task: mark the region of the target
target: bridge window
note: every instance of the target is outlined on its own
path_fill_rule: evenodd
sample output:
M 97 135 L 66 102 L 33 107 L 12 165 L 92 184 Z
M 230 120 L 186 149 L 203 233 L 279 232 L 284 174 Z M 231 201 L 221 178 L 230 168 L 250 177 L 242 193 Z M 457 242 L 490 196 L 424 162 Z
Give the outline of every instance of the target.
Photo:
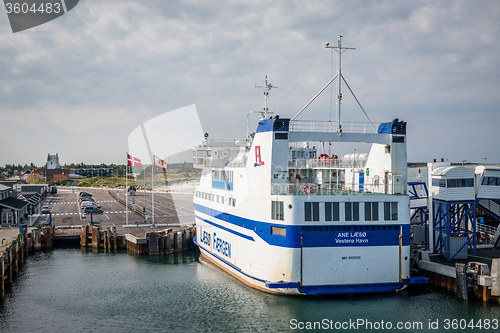
M 359 202 L 346 202 L 345 205 L 345 221 L 359 221 Z
M 396 202 L 384 202 L 384 220 L 387 221 L 397 221 L 398 219 L 398 203 Z
M 446 180 L 443 178 L 432 178 L 432 186 L 439 187 L 446 187 Z
M 378 202 L 365 202 L 365 221 L 378 221 L 379 214 L 378 205 L 379 207 Z
M 273 201 L 271 202 L 272 204 L 271 219 L 276 220 L 284 220 L 284 202 L 278 201 Z
M 465 187 L 474 187 L 474 179 L 472 178 L 468 178 L 466 179 L 448 179 L 447 182 L 447 186 L 448 188 Z
M 319 221 L 319 202 L 305 202 L 304 210 L 305 212 L 305 221 Z
M 325 221 L 339 221 L 339 203 L 337 202 L 325 202 Z
M 493 186 L 500 186 L 500 177 L 484 177 L 482 183 L 482 185 Z

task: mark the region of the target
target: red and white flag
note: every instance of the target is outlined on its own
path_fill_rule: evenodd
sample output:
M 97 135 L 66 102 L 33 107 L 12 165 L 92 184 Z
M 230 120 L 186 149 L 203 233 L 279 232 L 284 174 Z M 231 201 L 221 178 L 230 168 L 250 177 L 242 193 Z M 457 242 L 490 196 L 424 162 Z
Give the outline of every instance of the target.
M 164 170 L 166 170 L 168 166 L 168 165 L 165 161 L 154 155 L 153 156 L 154 160 L 154 164 L 155 166 L 163 169 Z
M 141 167 L 142 167 L 142 163 L 140 159 L 133 156 L 127 153 L 128 162 L 128 166 Z

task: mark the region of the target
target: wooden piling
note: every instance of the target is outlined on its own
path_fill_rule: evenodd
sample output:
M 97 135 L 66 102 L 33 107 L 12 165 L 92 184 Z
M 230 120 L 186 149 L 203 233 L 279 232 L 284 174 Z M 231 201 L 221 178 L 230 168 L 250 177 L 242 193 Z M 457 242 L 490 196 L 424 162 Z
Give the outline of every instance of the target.
M 9 276 L 8 281 L 9 283 L 12 282 L 13 278 L 13 267 L 12 252 L 12 248 L 9 248 L 8 254 L 9 270 Z
M 5 282 L 4 273 L 5 269 L 4 258 L 2 255 L 0 262 L 0 293 L 2 298 L 5 294 Z
M 94 248 L 98 248 L 99 246 L 99 227 L 95 226 L 93 226 L 92 229 L 92 247 Z
M 32 231 L 32 236 L 34 239 L 34 250 L 36 251 L 40 251 L 42 247 L 42 243 L 41 230 L 39 229 L 35 229 L 33 230 Z
M 82 225 L 81 227 L 80 242 L 80 246 L 85 247 L 87 246 L 88 230 L 88 226 L 86 225 Z
M 44 227 L 43 229 L 42 227 L 43 241 L 43 247 L 50 249 L 52 246 L 52 239 L 51 234 L 52 228 L 50 227 Z
M 149 245 L 149 255 L 158 255 L 159 253 L 159 237 L 158 233 L 152 232 L 151 231 L 148 235 Z

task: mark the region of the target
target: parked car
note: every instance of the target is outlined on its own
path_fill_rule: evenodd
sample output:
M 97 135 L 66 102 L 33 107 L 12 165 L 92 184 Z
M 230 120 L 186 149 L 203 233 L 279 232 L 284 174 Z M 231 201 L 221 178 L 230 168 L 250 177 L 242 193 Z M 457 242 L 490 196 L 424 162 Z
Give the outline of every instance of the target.
M 46 214 L 50 213 L 50 209 L 48 205 L 47 207 L 46 205 L 42 207 L 42 214 Z
M 98 203 L 90 201 L 83 201 L 81 205 L 82 209 L 86 207 L 97 206 L 95 207 L 101 208 L 101 207 Z
M 80 192 L 79 195 L 81 197 L 92 197 L 92 194 L 91 194 L 87 192 Z
M 84 213 L 87 214 L 93 213 L 94 214 L 102 214 L 104 212 L 102 208 L 94 206 L 84 207 Z
M 92 197 L 81 197 L 80 199 L 79 197 L 79 201 L 80 203 L 88 201 L 93 202 L 95 202 L 95 199 Z

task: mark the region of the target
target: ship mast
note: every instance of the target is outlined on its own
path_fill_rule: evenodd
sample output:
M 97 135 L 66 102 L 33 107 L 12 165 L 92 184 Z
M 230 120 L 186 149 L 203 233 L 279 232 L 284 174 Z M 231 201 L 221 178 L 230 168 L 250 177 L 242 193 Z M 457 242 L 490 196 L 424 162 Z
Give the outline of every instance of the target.
M 337 83 L 337 94 L 336 113 L 337 123 L 338 125 L 337 132 L 341 134 L 342 130 L 340 121 L 341 105 L 342 96 L 341 87 L 341 80 L 342 76 L 341 67 L 341 57 L 342 53 L 346 50 L 354 50 L 355 48 L 342 47 L 341 40 L 343 36 L 339 34 L 338 42 L 338 46 L 330 46 L 329 43 L 325 43 L 325 48 L 331 48 L 335 50 L 338 54 L 337 61 L 337 73 L 336 77 L 338 78 Z
M 320 94 L 335 80 L 337 79 L 337 92 L 336 115 L 336 120 L 338 125 L 337 130 L 338 133 L 341 134 L 342 130 L 340 122 L 341 104 L 342 97 L 341 86 L 341 81 L 344 82 L 359 106 L 363 112 L 374 129 L 376 130 L 375 126 L 370 119 L 362 106 L 343 76 L 341 70 L 341 54 L 347 50 L 355 50 L 355 48 L 342 47 L 341 41 L 342 35 L 339 35 L 338 46 L 332 46 L 327 42 L 324 47 L 333 49 L 338 53 L 337 70 L 337 74 L 305 105 L 290 121 L 294 121 Z
M 270 83 L 268 83 L 268 79 L 266 74 L 265 77 L 265 85 L 263 86 L 254 86 L 257 88 L 263 88 L 264 90 L 265 102 L 265 106 L 262 112 L 261 112 L 264 117 L 264 119 L 267 119 L 267 114 L 270 113 L 272 114 L 274 112 L 270 112 L 268 109 L 268 98 L 269 92 L 271 89 L 272 88 L 279 88 L 276 86 L 274 86 Z

